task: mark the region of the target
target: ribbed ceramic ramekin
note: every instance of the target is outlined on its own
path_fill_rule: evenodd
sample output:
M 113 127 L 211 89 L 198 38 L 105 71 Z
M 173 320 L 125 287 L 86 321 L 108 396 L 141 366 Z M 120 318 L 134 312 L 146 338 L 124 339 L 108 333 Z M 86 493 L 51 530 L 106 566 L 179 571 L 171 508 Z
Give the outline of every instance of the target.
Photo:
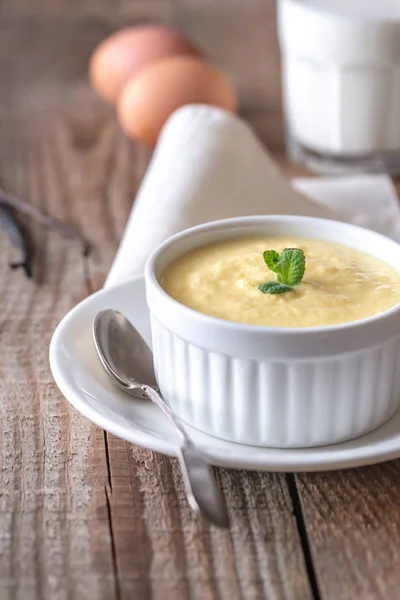
M 400 245 L 390 239 L 368 230 L 335 221 L 291 216 L 261 216 L 225 220 L 199 226 L 175 235 L 160 246 L 148 260 L 145 271 L 147 299 L 151 315 L 152 333 L 157 378 L 163 396 L 183 421 L 213 436 L 244 444 L 279 447 L 305 447 L 335 443 L 367 433 L 389 419 L 400 406 L 400 305 L 367 319 L 335 326 L 307 328 L 280 328 L 239 324 L 201 314 L 172 299 L 159 284 L 161 273 L 172 260 L 189 250 L 209 242 L 251 235 L 275 235 L 308 237 L 341 243 L 373 255 L 400 270 Z

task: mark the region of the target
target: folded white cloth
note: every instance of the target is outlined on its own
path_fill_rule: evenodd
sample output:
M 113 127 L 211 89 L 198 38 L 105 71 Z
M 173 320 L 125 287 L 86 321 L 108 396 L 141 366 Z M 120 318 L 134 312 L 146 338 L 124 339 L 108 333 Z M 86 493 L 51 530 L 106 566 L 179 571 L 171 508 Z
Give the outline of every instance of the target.
M 210 221 L 236 216 L 263 214 L 290 214 L 327 217 L 359 224 L 379 231 L 400 240 L 400 209 L 397 202 L 397 196 L 390 179 L 383 175 L 364 175 L 342 178 L 298 179 L 290 183 L 278 170 L 268 152 L 260 143 L 250 127 L 242 120 L 217 108 L 201 105 L 190 105 L 177 110 L 165 125 L 150 165 L 140 188 L 115 259 L 106 281 L 106 288 L 141 274 L 148 255 L 158 244 L 171 235 L 188 227 Z

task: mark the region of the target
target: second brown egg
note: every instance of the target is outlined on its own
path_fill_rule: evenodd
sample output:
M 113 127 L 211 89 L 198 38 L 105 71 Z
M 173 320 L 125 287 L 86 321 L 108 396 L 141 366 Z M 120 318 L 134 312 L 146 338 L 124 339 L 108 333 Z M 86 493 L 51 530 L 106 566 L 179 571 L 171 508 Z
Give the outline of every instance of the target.
M 176 56 L 157 61 L 142 69 L 128 81 L 121 94 L 117 107 L 119 119 L 123 128 L 129 136 L 150 146 L 154 146 L 157 140 L 161 129 L 171 114 L 180 107 L 187 104 L 207 104 L 217 106 L 233 113 L 237 110 L 237 96 L 227 77 L 210 64 L 196 58 L 185 56 Z

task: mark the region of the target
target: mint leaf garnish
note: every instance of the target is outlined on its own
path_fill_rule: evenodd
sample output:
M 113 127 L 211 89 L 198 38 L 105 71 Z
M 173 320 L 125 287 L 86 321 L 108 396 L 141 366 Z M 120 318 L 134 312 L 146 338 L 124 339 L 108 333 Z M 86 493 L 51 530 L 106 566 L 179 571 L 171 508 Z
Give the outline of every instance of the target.
M 258 289 L 264 293 L 277 294 L 289 291 L 291 291 L 293 288 L 287 285 L 280 283 L 277 281 L 271 281 L 258 285 Z
M 279 253 L 274 250 L 268 250 L 263 253 L 263 257 L 266 264 L 268 268 L 269 269 L 275 272 L 275 268 L 280 259 L 280 257 Z
M 259 288 L 263 293 L 282 293 L 291 290 L 296 285 L 300 283 L 304 275 L 306 262 L 303 250 L 296 248 L 285 248 L 280 255 L 275 250 L 268 250 L 263 253 L 264 260 L 268 268 L 277 275 L 277 282 L 268 282 L 260 285 Z
M 305 257 L 304 253 L 301 249 L 293 248 L 285 248 L 281 254 L 279 262 L 275 265 L 275 269 L 279 267 L 278 280 L 287 285 L 294 286 L 300 283 L 304 275 L 305 269 Z

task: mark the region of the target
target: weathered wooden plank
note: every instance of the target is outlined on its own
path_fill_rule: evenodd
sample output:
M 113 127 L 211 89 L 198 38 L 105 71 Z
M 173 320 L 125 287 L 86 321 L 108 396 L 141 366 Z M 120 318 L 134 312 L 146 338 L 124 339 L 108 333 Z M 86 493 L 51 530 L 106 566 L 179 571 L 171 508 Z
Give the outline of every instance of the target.
M 60 176 L 69 184 L 69 192 L 80 206 L 85 206 L 88 210 L 82 210 L 79 215 L 79 225 L 86 233 L 95 246 L 93 254 L 89 259 L 88 264 L 93 289 L 101 288 L 118 246 L 141 179 L 147 166 L 150 156 L 148 150 L 129 143 L 116 124 L 114 116 L 110 111 L 104 112 L 101 106 L 97 112 L 90 93 L 87 98 L 88 111 L 78 117 L 66 111 L 57 129 L 56 152 L 63 156 L 63 164 L 60 170 Z M 80 107 L 84 105 L 83 93 Z
M 26 280 L 21 272 L 11 272 L 6 265 L 15 253 L 3 233 L 0 237 L 2 291 L 1 295 L 0 370 L 0 433 L 1 455 L 0 488 L 0 588 L 5 598 L 99 598 L 112 598 L 114 594 L 114 579 L 104 481 L 106 473 L 104 450 L 96 441 L 96 429 L 92 424 L 78 416 L 61 397 L 50 375 L 47 356 L 51 335 L 60 318 L 86 293 L 81 258 L 76 244 L 68 244 L 53 235 L 34 227 L 36 245 L 45 270 L 45 278 L 41 286 Z M 51 199 L 51 209 L 63 200 L 47 177 L 41 138 L 24 145 L 24 135 L 16 121 L 10 126 L 2 127 L 0 111 L 0 176 L 9 188 L 18 193 L 32 192 L 29 196 L 34 203 L 36 194 L 44 201 Z M 89 476 L 92 469 L 97 473 L 96 478 Z
M 17 255 L 4 233 L 0 232 L 0 315 L 0 595 L 2 599 L 111 599 L 116 597 L 116 588 L 106 490 L 108 476 L 103 433 L 71 409 L 54 384 L 48 367 L 48 346 L 55 327 L 63 315 L 87 293 L 87 281 L 79 246 L 30 223 L 30 228 L 37 250 L 38 280 L 34 283 L 25 279 L 22 272 L 9 270 L 7 263 Z M 71 193 L 80 189 L 79 182 L 72 191 L 73 172 L 62 178 L 67 158 L 57 144 L 59 131 L 63 129 L 69 100 L 80 92 L 74 59 L 62 62 L 59 71 L 52 71 L 51 63 L 66 50 L 65 39 L 56 29 L 47 26 L 25 39 L 29 24 L 17 21 L 2 22 L 0 29 L 0 46 L 3 52 L 0 67 L 0 81 L 3 92 L 0 98 L 0 181 L 4 187 L 73 224 L 80 221 L 88 208 L 82 200 L 82 194 Z M 70 48 L 75 41 L 70 27 Z M 77 115 L 81 105 L 76 104 Z
M 398 500 L 400 496 L 400 461 L 393 461 L 378 466 L 325 474 L 303 474 L 296 477 L 316 573 L 322 598 L 326 600 L 347 600 L 351 598 L 362 598 L 366 600 L 383 600 L 400 597 L 400 553 L 398 541 L 400 536 L 400 517 Z
M 261 600 L 265 598 L 304 600 L 312 597 L 310 590 L 285 478 L 279 475 L 219 470 L 218 475 L 228 503 L 232 524 L 229 533 L 210 526 L 195 516 L 187 504 L 184 488 L 177 461 L 140 449 L 109 435 L 108 446 L 111 473 L 110 490 L 110 501 L 114 541 L 117 559 L 117 570 L 121 584 L 121 599 L 139 597 L 143 599 L 161 600 L 165 598 L 201 600 Z

